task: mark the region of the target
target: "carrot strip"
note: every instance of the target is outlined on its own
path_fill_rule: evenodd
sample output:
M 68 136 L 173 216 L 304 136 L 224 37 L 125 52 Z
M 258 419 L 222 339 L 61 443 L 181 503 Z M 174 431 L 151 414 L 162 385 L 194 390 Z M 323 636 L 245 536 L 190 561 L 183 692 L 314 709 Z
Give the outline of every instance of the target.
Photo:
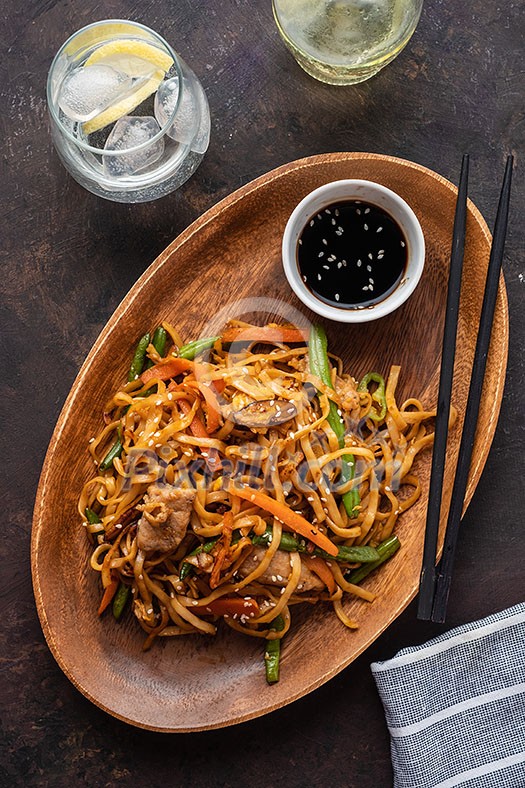
M 267 495 L 250 487 L 232 487 L 231 493 L 243 499 L 253 503 L 260 508 L 269 512 L 286 524 L 294 531 L 313 543 L 318 547 L 331 555 L 336 556 L 338 553 L 338 548 L 326 535 L 303 517 L 292 510 L 285 504 L 279 502 Z
M 211 387 L 217 394 L 221 394 L 224 390 L 225 386 L 226 385 L 224 380 L 222 379 L 216 379 L 211 382 Z
M 210 386 L 204 383 L 198 383 L 198 389 L 203 396 L 205 400 L 207 408 L 207 418 L 206 425 L 208 433 L 213 433 L 218 429 L 221 423 L 221 415 L 220 406 L 216 395 Z
M 232 615 L 254 617 L 258 615 L 260 611 L 259 605 L 256 600 L 250 597 L 244 598 L 236 596 L 221 597 L 204 605 L 191 606 L 190 609 L 192 613 L 203 615 L 219 615 L 234 616 Z
M 100 605 L 98 609 L 98 615 L 101 616 L 104 611 L 105 611 L 112 601 L 116 593 L 119 586 L 120 582 L 117 575 L 113 574 L 110 581 L 109 585 L 105 588 L 103 596 Z
M 187 359 L 181 358 L 172 358 L 155 365 L 143 372 L 140 378 L 145 385 L 152 380 L 161 380 L 165 381 L 193 368 L 193 362 Z
M 293 326 L 272 326 L 269 325 L 260 327 L 256 326 L 236 327 L 227 328 L 222 335 L 222 341 L 228 343 L 238 340 L 245 342 L 267 342 L 272 343 L 276 342 L 289 344 L 290 343 L 297 343 L 306 344 L 308 337 L 308 332 Z
M 321 557 L 313 555 L 314 556 L 301 557 L 307 567 L 318 576 L 327 587 L 331 595 L 334 594 L 336 590 L 336 585 L 334 577 L 327 564 Z
M 233 513 L 231 511 L 227 511 L 224 515 L 223 521 L 222 544 L 218 553 L 215 558 L 214 563 L 209 582 L 210 588 L 213 589 L 217 587 L 219 583 L 221 570 L 228 553 L 230 547 L 233 529 L 234 519 Z
M 207 453 L 206 462 L 211 471 L 214 472 L 221 469 L 222 465 L 217 450 L 211 447 L 206 447 L 205 452 Z M 190 429 L 193 435 L 198 438 L 208 438 L 209 435 L 203 422 L 198 415 L 195 415 L 190 425 Z M 191 410 L 191 406 L 189 402 L 183 398 L 177 401 L 178 406 L 184 415 L 188 415 Z

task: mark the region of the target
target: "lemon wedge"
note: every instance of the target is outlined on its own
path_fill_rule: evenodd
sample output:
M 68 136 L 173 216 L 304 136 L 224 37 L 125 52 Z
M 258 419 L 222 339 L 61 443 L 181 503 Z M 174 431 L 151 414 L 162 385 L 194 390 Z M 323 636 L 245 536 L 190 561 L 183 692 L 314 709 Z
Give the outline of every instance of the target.
M 158 89 L 166 73 L 173 64 L 173 58 L 153 45 L 136 39 L 117 39 L 103 44 L 93 51 L 84 64 L 85 68 L 95 64 L 106 64 L 116 68 L 132 77 L 142 78 L 142 82 L 133 93 L 124 97 L 119 101 L 103 111 L 93 119 L 83 124 L 83 130 L 86 135 L 92 134 L 128 114 Z
M 158 70 L 130 95 L 127 96 L 103 111 L 91 120 L 84 123 L 83 130 L 86 135 L 89 135 L 116 121 L 122 117 L 128 114 L 138 106 L 153 93 L 157 90 L 164 77 L 164 71 Z
M 99 44 L 103 41 L 113 40 L 122 36 L 135 36 L 139 35 L 143 38 L 154 40 L 154 36 L 150 32 L 143 28 L 138 29 L 136 25 L 132 23 L 123 21 L 104 21 L 106 22 L 97 23 L 90 25 L 72 37 L 73 40 L 66 46 L 64 50 L 66 54 L 73 56 L 77 55 L 79 51 Z
M 149 65 L 153 69 L 161 69 L 166 73 L 173 64 L 173 59 L 169 55 L 153 45 L 136 39 L 118 39 L 101 45 L 89 56 L 84 65 L 86 67 L 96 63 L 105 63 L 109 58 L 112 65 L 116 65 L 120 60 L 122 64 L 120 69 L 129 76 L 142 75 L 130 73 L 125 70 L 126 63 L 131 64 L 132 71 L 136 66 L 135 59 L 139 59 Z

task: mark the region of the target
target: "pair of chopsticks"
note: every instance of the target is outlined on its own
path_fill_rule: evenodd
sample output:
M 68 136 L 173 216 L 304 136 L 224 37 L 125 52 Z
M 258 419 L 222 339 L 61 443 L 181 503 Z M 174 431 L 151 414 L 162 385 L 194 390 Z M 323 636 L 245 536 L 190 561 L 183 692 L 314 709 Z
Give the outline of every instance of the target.
M 439 525 L 454 364 L 466 227 L 469 157 L 467 153 L 463 157 L 454 224 L 442 351 L 437 410 L 422 567 L 419 589 L 418 619 L 444 623 L 451 582 L 453 566 L 470 466 L 491 333 L 507 228 L 513 161 L 513 156 L 508 156 L 497 212 L 487 274 L 464 422 L 447 524 L 442 559 L 436 568 L 435 564 Z

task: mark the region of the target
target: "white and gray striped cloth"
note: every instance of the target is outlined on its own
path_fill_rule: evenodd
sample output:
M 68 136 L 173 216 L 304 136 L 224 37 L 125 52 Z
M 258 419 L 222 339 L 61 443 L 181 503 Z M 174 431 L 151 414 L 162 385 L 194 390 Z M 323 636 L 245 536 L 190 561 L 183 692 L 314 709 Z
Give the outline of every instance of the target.
M 371 667 L 385 710 L 390 735 L 395 788 L 525 788 L 525 602 L 482 620 L 452 630 L 420 646 L 405 648 L 389 661 L 373 663 Z

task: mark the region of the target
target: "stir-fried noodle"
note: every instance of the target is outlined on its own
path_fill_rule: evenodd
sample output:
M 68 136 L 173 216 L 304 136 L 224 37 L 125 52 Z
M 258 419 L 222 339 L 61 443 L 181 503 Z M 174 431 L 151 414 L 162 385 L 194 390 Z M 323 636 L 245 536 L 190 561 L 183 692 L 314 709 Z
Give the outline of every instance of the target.
M 111 604 L 118 619 L 129 597 L 134 615 L 147 635 L 144 646 L 149 647 L 155 638 L 196 633 L 214 634 L 219 620 L 248 635 L 278 641 L 289 630 L 293 604 L 329 601 L 343 624 L 354 629 L 358 624 L 346 615 L 343 603 L 346 594 L 371 602 L 375 596 L 360 586 L 358 581 L 397 549 L 396 521 L 421 496 L 420 482 L 412 470 L 415 457 L 434 440 L 427 422 L 436 415 L 413 397 L 398 405 L 395 396 L 400 369 L 392 366 L 385 381 L 375 372 L 359 383 L 343 372 L 341 360 L 332 356 L 323 376 L 312 338 L 297 328 L 277 326 L 255 327 L 235 321 L 217 338 L 183 347 L 173 327 L 163 324 L 170 347 L 167 355 L 146 337 L 141 357 L 135 359 L 130 382 L 119 388 L 104 408 L 105 425 L 88 447 L 99 471 L 83 486 L 78 509 L 93 544 L 91 567 L 100 573 L 104 594 L 99 613 Z M 137 378 L 144 361 L 147 369 Z

